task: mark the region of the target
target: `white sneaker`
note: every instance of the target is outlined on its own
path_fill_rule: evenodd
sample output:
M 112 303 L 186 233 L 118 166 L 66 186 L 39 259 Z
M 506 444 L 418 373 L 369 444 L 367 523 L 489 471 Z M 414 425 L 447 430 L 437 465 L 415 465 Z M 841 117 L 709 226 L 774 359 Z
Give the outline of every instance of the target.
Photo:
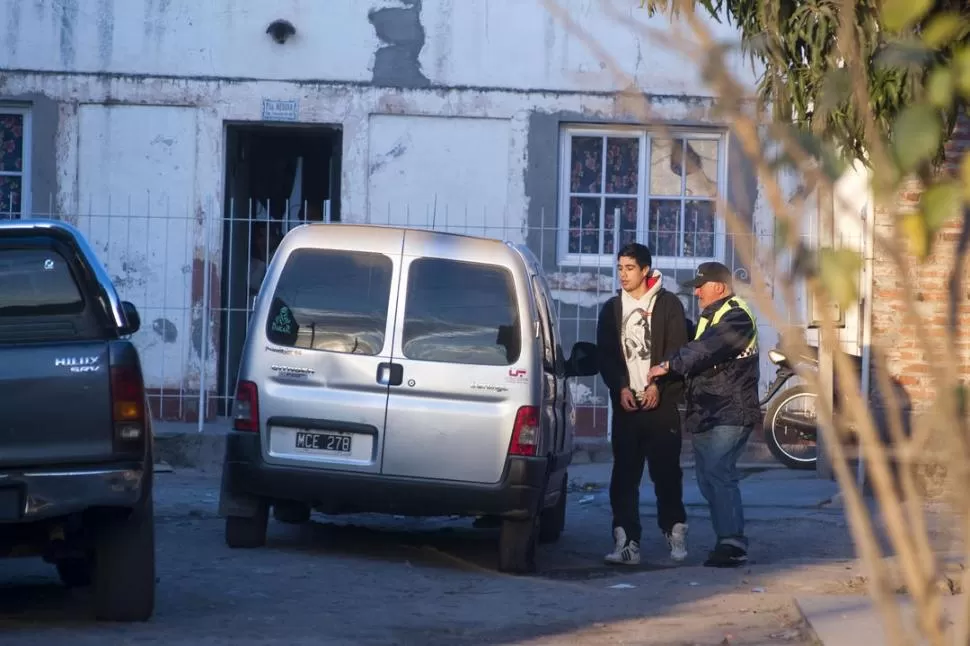
M 616 542 L 614 550 L 605 556 L 605 561 L 612 564 L 633 565 L 638 565 L 640 562 L 640 552 L 638 543 L 636 541 L 628 540 L 625 531 L 620 527 L 614 528 L 614 535 Z
M 673 526 L 671 533 L 667 537 L 668 546 L 670 547 L 670 555 L 672 560 L 676 562 L 681 562 L 685 560 L 688 554 L 687 549 L 687 542 L 688 526 L 683 523 L 678 523 Z

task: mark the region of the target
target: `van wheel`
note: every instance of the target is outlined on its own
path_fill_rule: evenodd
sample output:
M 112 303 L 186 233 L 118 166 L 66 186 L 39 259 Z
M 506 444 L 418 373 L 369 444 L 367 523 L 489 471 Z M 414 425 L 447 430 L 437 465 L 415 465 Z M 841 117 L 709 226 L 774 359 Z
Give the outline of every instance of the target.
M 96 616 L 100 621 L 145 622 L 153 615 L 156 581 L 153 505 L 152 488 L 148 486 L 145 497 L 127 517 L 113 519 L 97 532 L 92 582 L 94 586 Z
M 265 503 L 259 503 L 255 516 L 226 516 L 225 541 L 229 548 L 255 548 L 264 546 L 266 542 L 269 506 Z
M 568 474 L 564 474 L 561 486 L 558 500 L 554 506 L 543 510 L 540 518 L 539 531 L 539 542 L 544 544 L 553 543 L 558 541 L 565 527 L 566 515 L 567 492 Z
M 536 556 L 539 532 L 539 515 L 535 515 L 527 520 L 503 520 L 500 530 L 499 541 L 499 571 L 517 574 L 526 574 L 533 573 L 537 570 Z

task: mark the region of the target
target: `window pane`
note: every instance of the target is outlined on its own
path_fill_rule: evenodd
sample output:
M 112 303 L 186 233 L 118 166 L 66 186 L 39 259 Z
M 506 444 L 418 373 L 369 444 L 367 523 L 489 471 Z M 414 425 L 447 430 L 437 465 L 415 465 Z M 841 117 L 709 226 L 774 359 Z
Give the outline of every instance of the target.
M 570 193 L 601 193 L 602 165 L 602 153 L 603 137 L 582 137 L 576 136 L 571 138 L 571 172 Z
M 609 138 L 607 144 L 607 164 L 605 193 L 634 195 L 638 192 L 639 172 L 639 139 L 629 138 Z
M 76 314 L 84 310 L 84 300 L 65 259 L 55 251 L 34 249 L 0 249 L 0 316 L 28 316 Z
M 685 217 L 684 256 L 709 257 L 714 257 L 715 207 L 715 202 L 691 200 L 685 202 Z
M 654 256 L 678 256 L 681 202 L 680 200 L 651 200 L 649 209 L 648 234 L 648 244 Z
M 278 345 L 342 353 L 376 355 L 383 350 L 393 267 L 390 259 L 382 254 L 310 249 L 300 249 L 290 255 L 282 272 L 271 307 L 266 326 L 267 339 Z
M 650 194 L 655 195 L 682 195 L 682 190 L 681 176 L 682 172 L 683 143 L 682 139 L 665 140 L 661 139 L 652 139 L 651 144 L 650 167 Z
M 569 244 L 568 248 L 570 253 L 599 254 L 601 233 L 600 224 L 600 198 L 572 197 L 570 201 L 569 230 Z
M 686 195 L 695 196 L 713 197 L 717 195 L 718 169 L 718 153 L 719 145 L 717 140 L 692 140 L 687 142 L 685 172 Z
M 9 172 L 23 172 L 23 114 L 0 114 L 0 171 Z
M 519 358 L 521 343 L 521 334 L 513 278 L 505 268 L 451 260 L 424 258 L 412 262 L 409 274 L 402 346 L 405 357 L 418 360 L 481 365 L 510 365 Z
M 605 228 L 604 253 L 611 254 L 619 250 L 614 248 L 614 241 L 613 232 L 618 230 L 619 236 L 619 246 L 621 247 L 630 242 L 636 242 L 637 216 L 637 200 L 625 198 L 607 198 L 605 202 L 605 212 L 604 217 L 606 224 Z M 617 208 L 620 212 L 619 222 L 615 222 L 615 214 Z
M 4 176 L 0 176 L 0 220 L 19 218 L 21 213 L 21 191 L 22 181 L 20 177 Z

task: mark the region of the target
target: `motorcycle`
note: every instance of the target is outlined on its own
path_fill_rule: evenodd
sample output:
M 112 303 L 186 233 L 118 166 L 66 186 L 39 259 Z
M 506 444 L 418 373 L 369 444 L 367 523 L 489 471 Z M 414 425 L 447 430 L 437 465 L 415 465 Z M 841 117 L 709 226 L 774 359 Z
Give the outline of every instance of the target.
M 783 388 L 796 373 L 795 365 L 805 365 L 817 371 L 819 363 L 818 349 L 810 346 L 809 354 L 796 357 L 794 361 L 778 347 L 768 351 L 769 360 L 777 367 L 776 374 L 760 404 L 765 413 L 763 427 L 765 441 L 774 457 L 791 469 L 815 469 L 818 452 L 817 440 L 818 432 L 816 405 L 817 395 L 806 386 L 798 385 Z M 897 379 L 891 379 L 891 390 L 888 398 L 883 397 L 879 388 L 872 388 L 869 397 L 871 417 L 880 441 L 887 445 L 891 445 L 890 416 L 898 412 L 903 436 L 908 438 L 912 431 L 912 403 L 903 385 Z M 838 375 L 833 379 L 833 413 L 837 420 L 842 409 Z M 861 375 L 862 361 L 860 356 L 848 355 L 856 375 Z M 850 444 L 856 443 L 850 428 L 850 433 L 843 440 Z M 805 448 L 803 455 L 793 452 L 788 446 Z M 792 406 L 796 402 L 802 402 L 802 408 Z M 788 439 L 795 439 L 789 446 Z
M 804 385 L 785 386 L 796 374 L 795 365 L 806 364 L 818 369 L 818 348 L 810 348 L 811 355 L 797 357 L 794 361 L 778 347 L 768 351 L 769 360 L 776 366 L 776 373 L 759 405 L 765 410 L 763 424 L 764 440 L 773 456 L 789 468 L 801 470 L 814 469 L 817 461 L 818 451 L 817 441 L 816 394 Z M 803 451 L 794 451 L 791 447 L 797 447 Z

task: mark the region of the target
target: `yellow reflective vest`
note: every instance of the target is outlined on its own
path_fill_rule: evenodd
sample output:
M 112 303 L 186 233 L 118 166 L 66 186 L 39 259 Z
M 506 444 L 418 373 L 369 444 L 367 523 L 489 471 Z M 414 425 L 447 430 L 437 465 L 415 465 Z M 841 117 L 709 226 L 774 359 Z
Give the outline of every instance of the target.
M 732 296 L 721 305 L 709 319 L 705 317 L 701 317 L 696 328 L 695 336 L 695 340 L 701 337 L 701 336 L 708 327 L 716 326 L 726 313 L 735 308 L 743 310 L 750 318 L 753 324 L 754 333 L 753 337 L 745 349 L 738 354 L 734 359 L 742 359 L 758 354 L 758 334 L 757 321 L 751 309 L 745 301 L 737 296 Z

